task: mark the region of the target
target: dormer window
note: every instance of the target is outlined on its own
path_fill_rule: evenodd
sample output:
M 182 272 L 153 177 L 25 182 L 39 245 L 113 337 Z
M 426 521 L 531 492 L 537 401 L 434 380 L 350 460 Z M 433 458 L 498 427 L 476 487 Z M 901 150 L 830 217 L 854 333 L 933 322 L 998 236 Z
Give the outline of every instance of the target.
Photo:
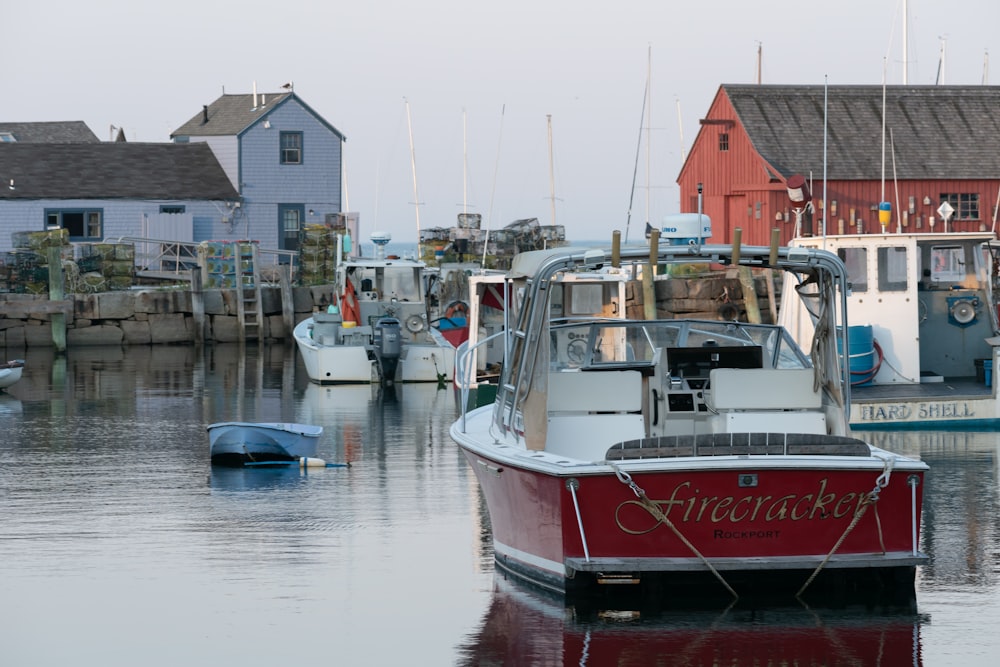
M 302 151 L 303 137 L 302 132 L 280 132 L 280 164 L 302 164 Z

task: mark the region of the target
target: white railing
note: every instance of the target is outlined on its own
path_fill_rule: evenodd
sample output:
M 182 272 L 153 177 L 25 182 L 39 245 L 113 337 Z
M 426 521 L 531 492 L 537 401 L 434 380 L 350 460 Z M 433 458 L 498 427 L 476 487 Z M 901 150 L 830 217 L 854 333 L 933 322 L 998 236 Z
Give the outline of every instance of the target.
M 478 385 L 476 372 L 478 363 L 477 350 L 494 339 L 505 334 L 503 329 L 478 341 L 471 348 L 468 341 L 462 342 L 456 351 L 456 358 L 455 381 L 460 392 L 462 432 L 465 432 L 465 421 L 468 408 L 469 392 L 474 382 Z
M 201 242 L 188 242 L 173 240 L 123 236 L 114 238 L 105 239 L 103 243 L 131 243 L 135 245 L 135 267 L 137 271 L 177 274 L 179 278 L 187 278 L 191 269 L 199 267 L 198 249 Z M 300 254 L 296 251 L 257 247 L 259 264 L 257 268 L 258 278 L 261 284 L 278 284 L 280 277 L 279 267 L 286 265 L 291 266 L 294 272 Z

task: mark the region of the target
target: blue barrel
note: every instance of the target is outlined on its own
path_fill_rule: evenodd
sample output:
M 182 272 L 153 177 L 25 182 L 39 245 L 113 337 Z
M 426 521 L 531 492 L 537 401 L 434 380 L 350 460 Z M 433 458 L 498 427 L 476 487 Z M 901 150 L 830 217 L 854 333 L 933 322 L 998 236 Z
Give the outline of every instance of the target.
M 849 366 L 852 386 L 871 386 L 878 369 L 874 345 L 873 329 L 871 325 L 848 326 L 848 348 Z M 837 344 L 838 354 L 843 353 L 840 335 L 840 330 L 838 330 Z

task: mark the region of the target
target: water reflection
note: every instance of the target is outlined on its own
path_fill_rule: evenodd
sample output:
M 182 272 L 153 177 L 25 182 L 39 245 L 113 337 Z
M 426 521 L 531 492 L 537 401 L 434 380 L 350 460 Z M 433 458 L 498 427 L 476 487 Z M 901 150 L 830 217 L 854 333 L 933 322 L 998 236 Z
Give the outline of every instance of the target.
M 931 467 L 925 479 L 924 506 L 921 534 L 922 548 L 930 557 L 929 563 L 917 572 L 923 590 L 933 587 L 960 587 L 972 590 L 995 589 L 998 581 L 997 561 L 1000 556 L 1000 504 L 997 493 L 1000 483 L 1000 438 L 996 432 L 872 432 L 864 435 L 874 443 L 893 451 L 908 450 L 918 456 Z
M 1000 649 L 1000 482 L 1000 437 L 997 433 L 917 432 L 865 434 L 876 444 L 928 461 L 921 548 L 931 561 L 918 569 L 916 611 L 882 606 L 762 609 L 746 608 L 602 614 L 593 609 L 571 608 L 512 585 L 495 573 L 488 515 L 471 468 L 446 433 L 456 413 L 452 392 L 429 385 L 322 387 L 309 383 L 294 348 L 217 345 L 198 350 L 188 347 L 80 348 L 58 357 L 49 349 L 28 348 L 23 379 L 0 396 L 0 570 L 0 654 L 11 664 L 65 664 L 99 654 L 105 664 L 349 664 L 728 664 L 990 664 Z M 329 461 L 353 463 L 348 469 L 211 469 L 205 425 L 226 420 L 305 422 L 325 427 L 318 454 Z M 247 642 L 253 634 L 331 640 Z
M 737 607 L 715 611 L 683 610 L 663 610 L 647 613 L 567 607 L 556 600 L 497 576 L 491 601 L 479 628 L 459 649 L 462 665 L 728 665 L 733 667 L 767 665 L 921 665 L 920 618 L 910 609 L 857 607 L 815 610 L 803 606 L 759 609 Z

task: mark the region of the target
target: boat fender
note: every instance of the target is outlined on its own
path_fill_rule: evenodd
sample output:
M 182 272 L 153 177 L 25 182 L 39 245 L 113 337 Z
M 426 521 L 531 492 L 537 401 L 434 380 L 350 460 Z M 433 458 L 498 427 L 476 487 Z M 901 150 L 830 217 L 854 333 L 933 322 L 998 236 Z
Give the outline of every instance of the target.
M 461 317 L 468 318 L 469 310 L 468 304 L 461 300 L 457 300 L 449 304 L 445 311 L 444 316 L 445 318 L 450 319 L 454 318 L 456 315 L 460 315 Z
M 322 459 L 314 457 L 300 457 L 299 462 L 300 467 L 326 467 L 326 461 Z

